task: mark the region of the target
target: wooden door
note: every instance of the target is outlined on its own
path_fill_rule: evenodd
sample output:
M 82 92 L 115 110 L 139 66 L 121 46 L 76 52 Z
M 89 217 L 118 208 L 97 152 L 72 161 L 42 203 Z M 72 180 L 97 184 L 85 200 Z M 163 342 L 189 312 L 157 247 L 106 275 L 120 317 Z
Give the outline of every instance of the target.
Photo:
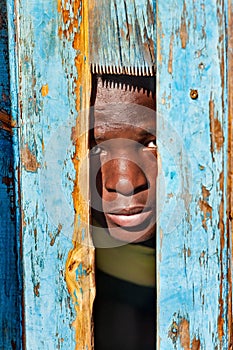
M 2 329 L 3 349 L 93 349 L 91 313 L 95 293 L 94 278 L 94 251 L 89 233 L 88 114 L 91 80 L 91 63 L 93 70 L 105 70 L 118 74 L 122 72 L 141 75 L 156 74 L 157 102 L 157 131 L 160 165 L 157 205 L 158 218 L 157 231 L 157 349 L 165 350 L 172 349 L 232 349 L 231 263 L 232 171 L 232 79 L 231 75 L 232 57 L 232 5 L 230 1 L 152 1 L 136 0 L 100 2 L 81 0 L 15 1 L 8 0 L 7 4 L 2 1 L 1 15 L 9 23 L 2 21 L 1 47 L 10 54 L 5 55 L 1 64 L 1 81 L 5 82 L 10 98 L 1 108 L 11 115 L 13 122 L 7 120 L 8 130 L 4 130 L 1 116 L 1 132 L 10 135 L 3 143 L 1 199 L 4 198 L 4 215 L 3 242 L 7 242 L 1 259 L 4 273 L 1 279 L 6 285 L 3 303 Z M 98 14 L 100 31 L 93 34 L 92 29 Z M 12 195 L 16 211 L 10 216 Z M 11 274 L 11 290 L 7 277 Z M 10 240 L 5 240 L 9 229 Z M 14 178 L 10 167 L 13 163 Z M 15 317 L 10 316 L 13 309 Z

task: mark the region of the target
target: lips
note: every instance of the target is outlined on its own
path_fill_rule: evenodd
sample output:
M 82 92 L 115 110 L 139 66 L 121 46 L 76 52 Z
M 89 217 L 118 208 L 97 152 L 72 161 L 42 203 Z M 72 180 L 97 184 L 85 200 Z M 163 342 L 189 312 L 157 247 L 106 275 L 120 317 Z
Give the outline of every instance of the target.
M 152 215 L 152 211 L 151 208 L 137 207 L 134 207 L 130 208 L 125 208 L 112 211 L 109 213 L 105 213 L 106 219 L 110 220 L 112 223 L 118 226 L 125 227 L 132 227 L 140 225 Z

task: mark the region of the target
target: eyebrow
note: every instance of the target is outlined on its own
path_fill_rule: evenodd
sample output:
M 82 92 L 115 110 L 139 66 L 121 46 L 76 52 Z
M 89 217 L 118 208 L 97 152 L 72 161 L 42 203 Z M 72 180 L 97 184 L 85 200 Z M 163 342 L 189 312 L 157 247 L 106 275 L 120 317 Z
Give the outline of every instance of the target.
M 138 134 L 138 138 L 142 138 L 151 137 L 151 136 L 156 137 L 156 130 L 153 128 L 149 128 L 151 129 L 141 129 Z M 96 136 L 93 134 L 94 141 L 102 142 L 105 141 L 107 137 L 106 137 L 105 133 L 100 133 L 100 134 Z M 120 138 L 122 137 L 117 137 Z M 122 138 L 124 138 L 123 136 Z
M 143 129 L 139 132 L 139 136 L 148 136 L 148 135 L 152 136 L 156 136 L 156 129 L 154 128 L 151 128 L 147 129 Z

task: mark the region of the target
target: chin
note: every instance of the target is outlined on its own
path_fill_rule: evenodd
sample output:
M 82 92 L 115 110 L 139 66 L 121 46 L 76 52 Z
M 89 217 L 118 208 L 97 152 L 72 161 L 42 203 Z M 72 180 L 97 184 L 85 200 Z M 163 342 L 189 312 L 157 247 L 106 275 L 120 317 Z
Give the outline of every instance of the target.
M 146 241 L 152 238 L 155 234 L 155 225 L 151 226 L 153 227 L 147 227 L 147 229 L 141 230 L 130 230 L 125 228 L 119 227 L 108 227 L 108 230 L 111 237 L 117 240 L 127 243 L 138 243 Z

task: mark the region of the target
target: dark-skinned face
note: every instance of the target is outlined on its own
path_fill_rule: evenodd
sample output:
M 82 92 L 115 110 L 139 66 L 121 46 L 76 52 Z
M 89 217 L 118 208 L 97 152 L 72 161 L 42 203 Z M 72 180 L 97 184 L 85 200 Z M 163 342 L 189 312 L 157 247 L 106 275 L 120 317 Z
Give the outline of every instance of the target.
M 101 224 L 107 228 L 110 235 L 116 239 L 125 242 L 139 242 L 144 241 L 152 237 L 155 231 L 156 212 L 155 208 L 156 196 L 157 158 L 155 131 L 155 115 L 153 98 L 137 92 L 125 92 L 114 89 L 106 89 L 98 87 L 94 116 L 94 135 L 91 147 L 91 182 L 92 192 L 96 193 L 92 197 L 93 214 Z

